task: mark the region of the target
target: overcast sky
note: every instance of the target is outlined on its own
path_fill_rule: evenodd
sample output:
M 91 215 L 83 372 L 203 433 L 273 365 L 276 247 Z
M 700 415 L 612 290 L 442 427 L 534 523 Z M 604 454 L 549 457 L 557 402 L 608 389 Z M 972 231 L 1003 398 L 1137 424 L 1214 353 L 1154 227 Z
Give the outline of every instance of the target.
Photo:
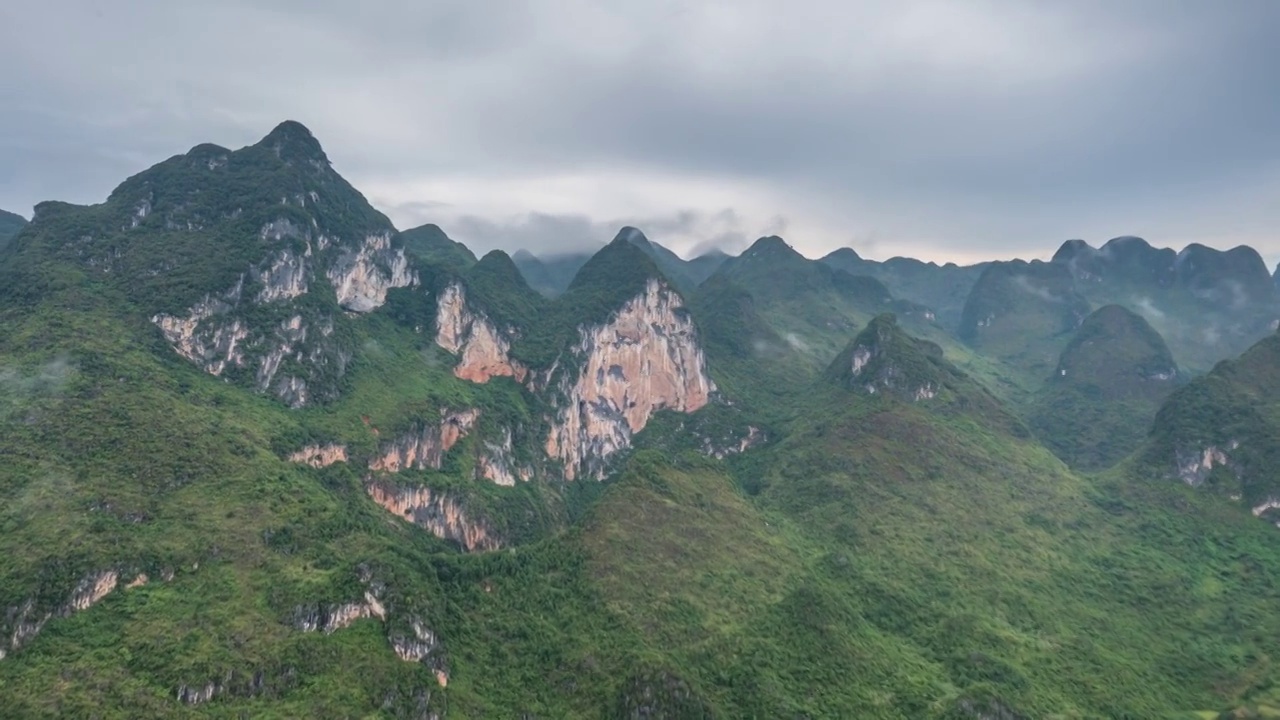
M 1025 0 L 708 2 L 529 0 L 219 0 L 33 0 L 0 3 L 0 207 L 26 214 L 41 199 L 100 202 L 122 178 L 203 141 L 236 148 L 256 141 L 284 118 L 307 124 L 339 170 L 402 228 L 434 221 L 478 251 L 496 247 L 552 252 L 604 243 L 626 222 L 685 255 L 716 244 L 735 251 L 761 234 L 778 233 L 810 257 L 847 245 L 872 258 L 907 255 L 940 260 L 1049 256 L 1064 239 L 1081 237 L 1096 245 L 1115 235 L 1138 234 L 1164 246 L 1252 244 L 1272 262 L 1280 258 L 1280 8 L 1278 0 Z

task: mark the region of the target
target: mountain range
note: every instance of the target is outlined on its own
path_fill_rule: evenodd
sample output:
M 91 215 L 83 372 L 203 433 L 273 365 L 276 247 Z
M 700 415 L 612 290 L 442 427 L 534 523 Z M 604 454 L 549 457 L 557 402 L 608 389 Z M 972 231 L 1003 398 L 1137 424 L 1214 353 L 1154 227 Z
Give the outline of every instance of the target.
M 846 248 L 814 261 L 773 235 L 741 252 L 685 260 L 630 226 L 590 255 L 476 254 L 434 224 L 400 231 L 340 175 L 307 127 L 287 121 L 245 149 L 200 145 L 129 177 L 97 206 L 48 201 L 0 228 L 0 681 L 12 717 L 1036 718 L 1045 717 L 1264 717 L 1280 712 L 1276 659 L 1280 505 L 1280 295 L 1255 250 L 1157 249 L 1139 238 L 1064 243 L 1050 261 L 995 261 L 964 267 L 897 258 L 877 263 Z

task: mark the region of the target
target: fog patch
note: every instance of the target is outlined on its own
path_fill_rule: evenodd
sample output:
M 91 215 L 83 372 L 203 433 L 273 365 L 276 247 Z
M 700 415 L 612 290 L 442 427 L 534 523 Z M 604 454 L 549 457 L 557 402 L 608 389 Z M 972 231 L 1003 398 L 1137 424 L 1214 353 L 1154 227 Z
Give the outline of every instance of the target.
M 1025 292 L 1045 300 L 1046 302 L 1057 303 L 1063 300 L 1044 288 L 1034 285 L 1026 276 L 1020 275 L 1015 275 L 1012 279 L 1015 286 Z
M 42 400 L 59 398 L 74 373 L 74 367 L 66 357 L 60 356 L 32 370 L 9 366 L 0 366 L 0 421 L 15 419 L 17 415 L 36 406 Z
M 808 353 L 811 349 L 810 345 L 796 334 L 792 332 L 784 333 L 784 338 L 792 348 L 802 352 Z
M 1156 307 L 1153 301 L 1147 297 L 1139 297 L 1132 300 L 1132 303 L 1142 315 L 1152 322 L 1165 321 L 1166 315 L 1163 311 Z

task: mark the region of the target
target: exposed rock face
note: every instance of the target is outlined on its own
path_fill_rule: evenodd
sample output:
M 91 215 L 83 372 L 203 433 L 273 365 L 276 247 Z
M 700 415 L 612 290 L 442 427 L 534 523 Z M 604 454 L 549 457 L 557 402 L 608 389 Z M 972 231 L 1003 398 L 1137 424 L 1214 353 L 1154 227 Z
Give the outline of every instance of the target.
M 577 373 L 551 372 L 558 410 L 544 448 L 550 457 L 563 462 L 567 479 L 573 479 L 581 472 L 596 478 L 604 477 L 604 460 L 619 450 L 629 446 L 632 435 L 643 429 L 654 412 L 665 408 L 690 413 L 704 406 L 715 387 L 705 370 L 705 361 L 694 327 L 679 295 L 661 282 L 651 279 L 643 292 L 625 304 L 605 324 L 581 328 L 579 344 L 571 350 Z
M 1176 452 L 1177 476 L 1189 485 L 1195 487 L 1200 485 L 1208 478 L 1214 467 L 1219 466 L 1225 466 L 1230 467 L 1230 459 L 1224 450 L 1216 446 L 1209 446 L 1199 450 L 1180 450 Z M 1239 444 L 1233 443 L 1227 449 L 1232 450 L 1237 448 Z
M 382 305 L 385 301 L 387 291 L 392 288 L 409 286 L 417 283 L 417 278 L 409 269 L 407 259 L 402 248 L 391 248 L 390 233 L 368 235 L 356 251 L 347 253 L 331 266 L 327 274 L 336 292 L 339 304 L 346 309 L 356 312 L 368 312 Z
M 349 626 L 357 620 L 376 617 L 380 620 L 386 620 L 386 610 L 377 597 L 370 591 L 365 591 L 363 601 L 323 606 L 302 606 L 294 609 L 294 627 L 305 632 L 321 631 L 327 634 Z
M 213 681 L 209 681 L 204 686 L 190 686 L 184 683 L 177 690 L 175 699 L 179 702 L 190 705 L 202 704 L 208 702 L 221 691 L 221 686 Z
M 1252 513 L 1255 517 L 1260 517 L 1265 513 L 1271 510 L 1280 509 L 1280 499 L 1270 498 L 1251 509 Z
M 532 476 L 532 470 L 527 467 L 518 467 L 514 457 L 513 438 L 510 429 L 505 429 L 502 443 L 486 442 L 482 453 L 477 461 L 477 475 L 502 486 L 514 486 L 518 480 L 527 482 Z
M 8 654 L 21 648 L 37 636 L 52 617 L 67 617 L 75 613 L 89 609 L 119 587 L 120 573 L 115 568 L 89 573 L 78 582 L 62 605 L 51 611 L 39 612 L 34 600 L 28 600 L 19 607 L 9 607 L 3 618 L 4 624 L 0 626 L 7 629 L 9 636 L 7 640 L 0 636 L 0 659 L 4 659 Z M 138 574 L 126 587 L 130 589 L 140 587 L 148 582 L 147 574 Z
M 317 396 L 308 383 L 342 377 L 352 353 L 334 340 L 334 318 L 314 311 L 295 312 L 269 324 L 249 320 L 246 311 L 255 306 L 278 306 L 286 314 L 292 301 L 308 293 L 311 283 L 328 262 L 325 276 L 334 287 L 340 306 L 352 312 L 369 312 L 384 303 L 388 289 L 417 284 L 402 248 L 391 248 L 389 233 L 368 235 L 359 245 L 343 252 L 333 238 L 306 230 L 283 218 L 265 224 L 259 233 L 265 242 L 293 244 L 278 250 L 240 276 L 233 288 L 219 294 L 208 295 L 182 315 L 156 314 L 151 318 L 179 354 L 216 376 L 232 368 L 251 368 L 254 388 L 259 392 L 269 392 L 296 409 L 307 404 Z M 246 299 L 246 279 L 259 290 Z
M 403 469 L 438 469 L 442 467 L 444 455 L 463 437 L 472 429 L 479 416 L 479 409 L 469 409 L 450 413 L 444 410 L 442 419 L 438 425 L 429 425 L 401 437 L 381 450 L 371 461 L 369 466 L 372 471 L 397 472 Z
M 454 499 L 440 492 L 421 487 L 411 488 L 399 488 L 378 482 L 371 482 L 368 486 L 368 491 L 373 500 L 392 513 L 426 529 L 438 537 L 458 543 L 467 551 L 484 551 L 498 549 L 501 544 L 485 524 L 468 518 L 463 509 Z
M 207 372 L 216 376 L 221 375 L 228 365 L 243 365 L 243 344 L 249 335 L 248 329 L 238 318 L 227 322 L 210 321 L 216 316 L 224 315 L 232 309 L 233 304 L 238 303 L 243 289 L 243 281 L 241 281 L 220 296 L 208 296 L 191 307 L 186 317 L 157 314 L 150 319 L 157 325 L 178 354 L 195 363 Z
M 395 636 L 391 638 L 392 646 L 398 657 L 407 662 L 419 662 L 426 658 L 440 646 L 434 634 L 420 619 L 413 618 L 410 624 L 413 633 L 413 637 Z
M 348 461 L 347 449 L 344 445 L 329 444 L 327 445 L 308 445 L 290 455 L 289 460 L 296 463 L 305 464 L 315 468 L 322 468 L 340 462 Z
M 410 619 L 411 635 L 398 634 L 388 637 L 393 649 L 400 659 L 407 662 L 421 662 L 428 665 L 433 671 L 440 687 L 446 688 L 449 676 L 447 665 L 443 656 L 442 648 L 433 631 L 416 616 Z
M 85 577 L 77 586 L 67 604 L 63 614 L 68 614 L 87 609 L 98 602 L 115 589 L 119 579 L 119 573 L 114 570 L 106 570 Z
M 486 316 L 473 310 L 467 305 L 465 291 L 461 284 L 453 283 L 441 292 L 437 302 L 437 333 L 436 342 L 450 353 L 461 354 L 454 373 L 457 377 L 482 384 L 494 376 L 510 376 L 522 383 L 527 375 L 526 368 L 510 357 L 510 333 L 502 334 Z
M 309 243 L 305 255 L 301 256 L 289 249 L 283 250 L 270 265 L 257 273 L 259 283 L 262 287 L 257 297 L 259 303 L 273 302 L 295 298 L 305 294 L 308 289 L 307 269 L 305 259 L 311 255 L 311 249 Z
M 886 392 L 912 402 L 919 402 L 937 397 L 942 382 L 941 349 L 932 343 L 909 337 L 900 331 L 893 316 L 884 314 L 873 320 L 841 357 L 847 358 L 846 368 L 835 368 L 835 372 L 849 384 L 870 394 Z

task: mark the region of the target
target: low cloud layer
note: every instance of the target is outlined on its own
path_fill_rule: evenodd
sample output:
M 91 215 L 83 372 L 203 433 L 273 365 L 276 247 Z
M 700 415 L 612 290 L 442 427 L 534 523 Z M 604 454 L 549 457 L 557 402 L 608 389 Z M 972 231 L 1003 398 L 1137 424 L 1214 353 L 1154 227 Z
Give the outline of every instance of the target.
M 26 213 L 40 199 L 98 202 L 125 176 L 203 141 L 236 147 L 255 141 L 285 117 L 304 122 L 320 139 L 337 167 L 402 227 L 430 220 L 480 250 L 496 247 L 556 251 L 599 245 L 627 222 L 685 254 L 717 246 L 736 249 L 760 234 L 778 232 L 811 257 L 848 244 L 869 257 L 909 254 L 940 260 L 1048 256 L 1065 238 L 1141 234 L 1159 246 L 1252 244 L 1273 260 L 1280 249 L 1280 90 L 1272 68 L 1280 66 L 1280 4 L 1265 0 L 1112 3 L 1033 0 L 688 3 L 564 0 L 471 2 L 232 0 L 222 3 L 146 0 L 110 7 L 87 0 L 52 0 L 0 7 L 0 64 L 21 70 L 0 76 L 0 207 Z

